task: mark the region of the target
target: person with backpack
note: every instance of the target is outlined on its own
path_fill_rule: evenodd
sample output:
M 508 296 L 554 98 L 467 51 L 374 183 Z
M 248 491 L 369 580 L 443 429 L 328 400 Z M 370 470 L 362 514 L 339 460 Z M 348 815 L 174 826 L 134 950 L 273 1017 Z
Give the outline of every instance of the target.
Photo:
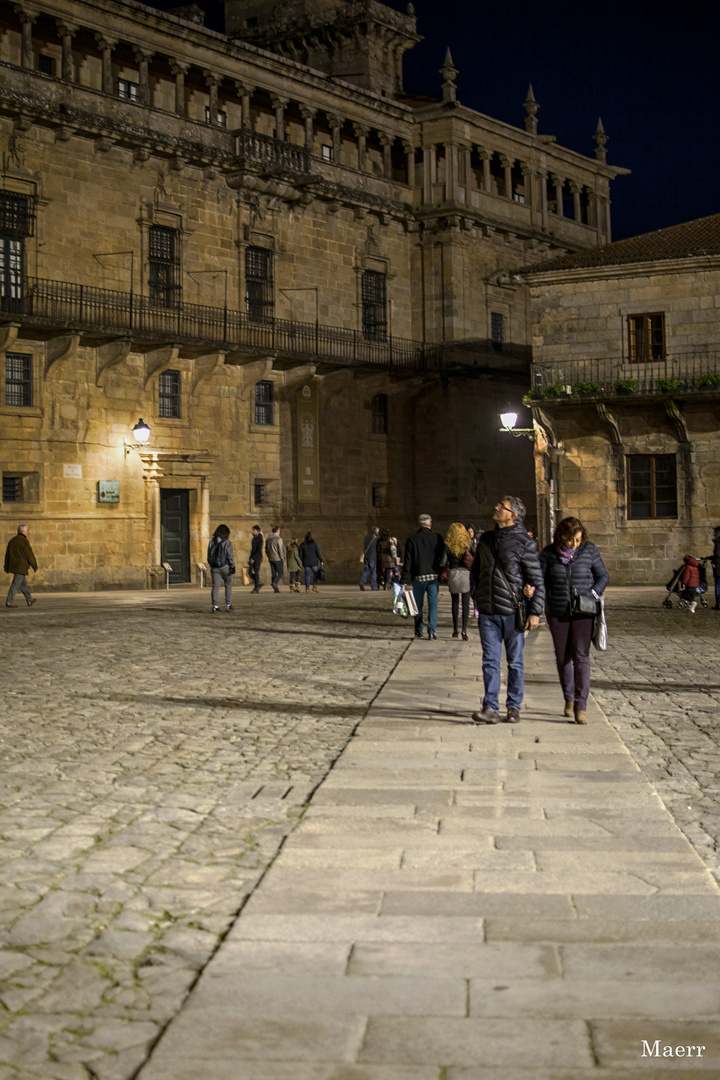
M 232 578 L 236 570 L 232 543 L 229 538 L 231 532 L 226 524 L 220 524 L 216 529 L 208 545 L 207 560 L 212 576 L 212 589 L 211 600 L 213 613 L 219 613 L 219 600 L 220 588 L 224 585 L 225 595 L 225 611 L 232 611 Z

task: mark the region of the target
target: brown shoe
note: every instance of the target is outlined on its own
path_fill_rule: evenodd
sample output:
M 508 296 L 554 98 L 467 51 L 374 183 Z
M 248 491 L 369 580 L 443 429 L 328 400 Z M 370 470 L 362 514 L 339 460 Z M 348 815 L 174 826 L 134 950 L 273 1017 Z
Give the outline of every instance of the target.
M 566 701 L 564 708 L 564 716 L 568 718 L 573 718 L 575 714 L 574 703 L 571 701 Z
M 12 609 L 17 609 L 18 605 L 17 605 L 13 603 L 7 603 L 7 601 L 5 607 Z
M 312 591 L 317 592 L 319 591 L 317 584 L 312 586 Z
M 36 602 L 37 604 L 37 599 L 33 598 L 32 598 L 26 602 L 28 606 L 33 606 Z
M 576 709 L 574 714 L 576 724 L 587 724 L 587 713 L 583 710 Z

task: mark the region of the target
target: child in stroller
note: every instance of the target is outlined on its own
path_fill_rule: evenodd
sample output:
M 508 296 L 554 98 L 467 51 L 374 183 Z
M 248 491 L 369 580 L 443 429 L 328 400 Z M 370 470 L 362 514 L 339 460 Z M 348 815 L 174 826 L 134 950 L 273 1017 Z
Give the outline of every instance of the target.
M 698 559 L 690 555 L 685 555 L 683 562 L 683 566 L 673 571 L 673 576 L 667 586 L 668 595 L 662 605 L 667 608 L 672 607 L 671 594 L 675 592 L 679 593 L 678 608 L 686 608 L 694 615 L 699 601 L 703 607 L 708 607 L 703 595 L 707 590 L 705 559 Z

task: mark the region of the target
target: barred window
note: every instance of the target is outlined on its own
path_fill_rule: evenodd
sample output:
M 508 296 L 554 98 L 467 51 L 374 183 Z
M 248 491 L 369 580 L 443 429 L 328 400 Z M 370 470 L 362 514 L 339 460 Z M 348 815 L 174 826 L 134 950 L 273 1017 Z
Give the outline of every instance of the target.
M 260 507 L 267 505 L 267 485 L 260 483 L 256 483 L 253 485 L 254 493 L 254 507 Z
M 378 271 L 368 270 L 362 274 L 362 332 L 365 339 L 372 341 L 385 341 L 387 336 L 386 285 L 386 275 Z
M 23 497 L 23 481 L 22 476 L 3 475 L 2 482 L 2 498 L 3 502 L 15 502 L 22 501 Z
M 272 252 L 264 248 L 251 246 L 246 249 L 245 260 L 246 308 L 248 316 L 254 319 L 272 319 L 274 311 Z
M 25 195 L 4 191 L 0 195 L 0 235 L 5 237 L 20 238 L 28 237 L 34 235 L 35 211 L 35 199 Z
M 495 312 L 491 312 L 491 343 L 494 350 L 499 352 L 503 350 L 504 336 L 504 317 L 502 313 Z
M 663 360 L 665 352 L 664 314 L 660 313 L 633 315 L 628 317 L 629 329 L 629 343 L 630 361 L 641 363 Z
M 9 406 L 22 407 L 32 406 L 32 356 L 27 354 L 7 352 L 6 357 L 5 390 L 5 404 Z
M 23 301 L 24 240 L 12 237 L 0 235 L 0 311 L 12 313 L 22 313 Z
M 255 387 L 255 421 L 256 425 L 271 426 L 274 424 L 274 385 L 272 381 L 264 380 L 257 383 Z
M 180 300 L 180 276 L 178 230 L 167 226 L 154 225 L 149 228 L 149 291 L 151 304 L 161 307 L 176 307 Z
M 628 497 L 628 516 L 632 519 L 648 519 L 677 518 L 677 480 L 676 457 L 673 453 L 664 455 L 631 455 L 627 457 Z
M 180 372 L 176 370 L 166 370 L 159 375 L 159 417 L 164 418 L 181 418 L 181 385 Z
M 374 396 L 371 403 L 372 421 L 372 433 L 386 435 L 388 431 L 388 395 L 380 393 Z

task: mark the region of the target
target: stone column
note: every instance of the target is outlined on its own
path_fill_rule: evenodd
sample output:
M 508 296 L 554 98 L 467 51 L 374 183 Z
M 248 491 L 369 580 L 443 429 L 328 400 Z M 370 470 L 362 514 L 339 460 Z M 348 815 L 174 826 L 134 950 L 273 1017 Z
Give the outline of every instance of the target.
M 305 149 L 312 154 L 314 147 L 314 119 L 316 115 L 316 110 L 306 106 L 301 106 L 300 110 L 304 123 L 304 141 Z
M 28 12 L 20 6 L 16 6 L 15 11 L 21 22 L 22 43 L 21 44 L 21 67 L 28 69 L 33 69 L 32 27 L 37 16 Z
M 187 112 L 185 94 L 185 77 L 191 65 L 171 59 L 170 64 L 171 70 L 175 77 L 175 113 L 180 116 L 186 116 Z
M 209 102 L 209 124 L 212 126 L 218 126 L 218 88 L 221 80 L 219 76 L 212 72 L 208 71 L 203 71 L 203 77 L 208 88 Z
M 110 95 L 114 95 L 115 89 L 113 82 L 112 69 L 112 49 L 116 46 L 117 41 L 109 39 L 99 34 L 95 34 L 96 42 L 101 52 L 102 72 L 102 92 Z
M 248 86 L 240 81 L 236 81 L 235 86 L 241 101 L 241 127 L 249 131 L 252 130 L 250 102 L 254 88 Z
M 526 164 L 521 162 L 521 166 L 523 175 L 525 191 L 525 201 L 531 208 L 535 208 L 534 175 L 530 167 Z
M 582 219 L 580 194 L 581 190 L 581 186 L 576 181 L 570 181 L 569 185 L 573 198 L 573 217 L 576 222 L 581 223 Z
M 331 128 L 332 136 L 333 163 L 340 166 L 341 152 L 341 130 L 343 123 L 343 118 L 336 115 L 328 115 L 328 120 Z
M 200 478 L 200 496 L 199 500 L 200 520 L 200 533 L 201 537 L 211 536 L 210 519 L 210 482 L 209 477 L 204 476 Z
M 271 101 L 275 111 L 275 138 L 280 141 L 285 141 L 285 120 L 284 111 L 288 103 L 288 99 L 273 97 Z
M 369 127 L 361 124 L 353 124 L 354 132 L 358 140 L 358 170 L 362 172 L 366 172 L 366 142 L 369 131 Z
M 415 187 L 415 151 L 411 142 L 407 141 L 403 141 L 403 149 L 406 155 L 407 169 L 407 183 L 409 187 Z
M 61 77 L 64 81 L 73 82 L 72 43 L 73 36 L 76 32 L 76 28 L 64 23 L 58 22 L 57 25 L 58 34 L 61 39 L 62 47 L 61 70 Z
M 547 194 L 547 173 L 541 172 L 537 175 L 538 189 L 538 210 L 541 216 L 541 220 L 543 229 L 547 228 L 548 205 Z
M 488 150 L 478 147 L 478 154 L 482 164 L 482 188 L 486 193 L 490 193 L 492 186 L 491 182 L 490 161 L 491 155 Z
M 551 174 L 551 178 L 555 192 L 556 212 L 557 216 L 562 217 L 564 216 L 563 205 L 563 193 L 564 179 L 554 174 Z
M 468 145 L 462 144 L 458 147 L 459 167 L 459 182 L 465 189 L 465 201 L 469 203 L 469 193 L 472 187 L 471 150 Z
M 507 199 L 512 199 L 513 195 L 512 186 L 512 167 L 513 161 L 505 155 L 500 155 L 500 162 L 504 170 L 504 194 Z
M 159 481 L 155 477 L 145 475 L 145 479 L 147 499 L 146 503 L 149 513 L 152 541 L 152 562 L 154 566 L 159 566 L 161 562 L 161 506 Z
M 139 79 L 138 98 L 140 103 L 144 105 L 151 105 L 149 85 L 149 64 L 154 54 L 138 47 L 134 47 L 134 54 L 139 67 Z
M 384 133 L 380 133 L 379 137 L 383 150 L 383 174 L 386 179 L 392 179 L 392 157 L 391 155 L 392 141 L 391 137 Z
M 436 181 L 437 161 L 437 154 L 435 145 L 423 147 L 423 201 L 426 203 L 431 203 L 433 199 L 433 187 Z

